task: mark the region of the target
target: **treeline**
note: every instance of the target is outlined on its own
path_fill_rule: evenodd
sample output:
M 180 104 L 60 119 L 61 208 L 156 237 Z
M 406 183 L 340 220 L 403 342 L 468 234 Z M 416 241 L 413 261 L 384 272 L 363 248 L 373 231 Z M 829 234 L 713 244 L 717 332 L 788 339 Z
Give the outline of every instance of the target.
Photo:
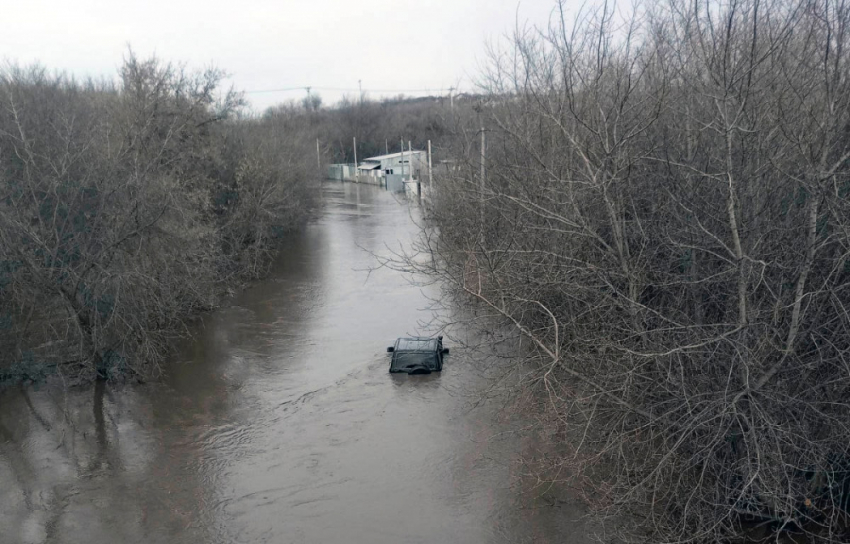
M 45 68 L 10 65 L 0 69 L 0 358 L 0 382 L 37 381 L 49 374 L 58 374 L 68 383 L 121 375 L 142 379 L 156 373 L 169 339 L 183 330 L 187 317 L 215 305 L 222 294 L 243 280 L 263 273 L 278 241 L 307 217 L 317 175 L 310 138 L 303 138 L 304 118 L 244 118 L 239 115 L 243 102 L 239 93 L 219 89 L 223 73 L 215 69 L 193 71 L 154 59 L 140 59 L 129 51 L 117 81 L 76 81 L 66 75 L 49 73 Z
M 411 259 L 407 264 L 443 278 L 460 300 L 472 299 L 491 316 L 520 330 L 535 357 L 534 371 L 516 365 L 523 389 L 537 392 L 539 429 L 554 445 L 540 461 L 544 478 L 570 478 L 599 512 L 615 516 L 632 537 L 654 542 L 719 542 L 786 531 L 804 532 L 807 541 L 847 542 L 850 498 L 850 83 L 850 5 L 844 1 L 803 0 L 669 1 L 634 8 L 603 3 L 569 16 L 557 7 L 549 27 L 518 29 L 509 47 L 493 53 L 483 84 L 489 89 L 485 104 L 454 135 L 458 169 L 439 185 L 439 205 L 432 214 L 437 235 L 422 238 L 436 260 Z M 485 132 L 486 162 L 480 166 L 481 126 Z
M 322 164 L 341 163 L 354 163 L 354 137 L 357 142 L 357 157 L 359 162 L 368 157 L 399 152 L 402 140 L 406 150 L 409 142 L 415 150 L 427 150 L 427 143 L 431 140 L 435 157 L 447 158 L 454 154 L 451 150 L 455 132 L 462 129 L 461 120 L 481 98 L 475 95 L 461 95 L 452 99 L 448 96 L 406 97 L 402 95 L 393 98 L 373 99 L 366 95 L 359 97 L 346 96 L 333 105 L 323 106 L 323 99 L 315 93 L 299 101 L 292 101 L 268 108 L 261 116 L 266 120 L 284 117 L 304 119 L 305 125 L 303 135 L 305 139 L 313 138 L 313 157 L 316 162 L 315 138 L 319 139 Z
M 400 99 L 375 101 L 365 96 L 363 100 L 345 98 L 333 108 L 325 111 L 327 121 L 322 133 L 330 162 L 353 163 L 353 137 L 357 138 L 358 145 L 357 154 L 358 160 L 368 157 L 400 152 L 402 140 L 406 150 L 409 141 L 414 149 L 426 150 L 428 140 L 436 142 L 443 141 L 451 128 L 451 110 L 446 97 L 433 97 L 417 100 Z

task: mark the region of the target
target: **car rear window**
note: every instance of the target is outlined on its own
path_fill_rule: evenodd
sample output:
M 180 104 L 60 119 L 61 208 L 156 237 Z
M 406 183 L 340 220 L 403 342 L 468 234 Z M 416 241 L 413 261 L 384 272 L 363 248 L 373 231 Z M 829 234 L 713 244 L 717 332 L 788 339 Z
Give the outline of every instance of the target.
M 419 365 L 425 366 L 432 370 L 437 370 L 437 355 L 433 352 L 429 353 L 421 352 L 400 352 L 396 351 L 393 356 L 390 371 L 393 372 L 406 372 L 409 367 Z

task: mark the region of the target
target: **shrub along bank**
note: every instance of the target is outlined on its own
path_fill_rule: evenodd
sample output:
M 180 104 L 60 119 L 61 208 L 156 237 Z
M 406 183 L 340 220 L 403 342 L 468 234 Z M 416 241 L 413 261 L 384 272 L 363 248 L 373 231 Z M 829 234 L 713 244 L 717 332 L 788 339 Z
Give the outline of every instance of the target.
M 746 525 L 805 532 L 809 541 L 847 542 L 850 495 L 850 288 L 850 6 L 841 2 L 777 0 L 733 2 L 650 2 L 625 13 L 605 2 L 582 10 L 573 20 L 556 13 L 551 25 L 538 31 L 520 28 L 504 51 L 494 50 L 491 67 L 481 80 L 489 90 L 455 152 L 457 168 L 438 185 L 435 234 L 424 239 L 435 259 L 410 259 L 408 266 L 425 267 L 484 309 L 519 329 L 538 358 L 536 373 L 517 365 L 522 385 L 538 392 L 535 414 L 555 453 L 542 460 L 542 478 L 558 479 L 569 473 L 597 511 L 637 521 L 632 536 L 647 533 L 651 542 L 712 542 L 736 540 Z M 485 168 L 480 168 L 480 126 L 485 130 Z
M 241 95 L 219 89 L 223 73 L 215 69 L 193 71 L 154 59 L 140 59 L 129 51 L 117 82 L 80 81 L 36 67 L 8 66 L 0 71 L 0 382 L 39 380 L 58 371 L 70 383 L 123 374 L 141 379 L 157 373 L 169 338 L 182 331 L 187 317 L 215 305 L 221 293 L 236 282 L 262 274 L 279 240 L 304 220 L 312 203 L 313 157 L 300 143 L 310 138 L 292 138 L 298 119 L 240 119 Z

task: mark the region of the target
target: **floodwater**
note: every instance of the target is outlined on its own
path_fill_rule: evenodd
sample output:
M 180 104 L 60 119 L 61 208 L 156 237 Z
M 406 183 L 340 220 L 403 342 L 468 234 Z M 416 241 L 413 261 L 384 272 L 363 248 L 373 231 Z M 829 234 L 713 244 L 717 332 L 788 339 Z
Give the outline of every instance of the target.
M 161 382 L 134 386 L 99 382 L 90 388 L 65 392 L 57 387 L 0 392 L 0 543 L 398 543 L 589 542 L 579 507 L 568 501 L 552 507 L 525 491 L 517 461 L 529 442 L 506 431 L 510 425 L 498 407 L 473 402 L 485 384 L 457 346 L 447 358 L 443 373 L 424 376 L 389 375 L 386 347 L 398 336 L 429 332 L 431 287 L 417 286 L 401 273 L 386 268 L 370 271 L 374 257 L 411 240 L 417 209 L 374 186 L 325 182 L 322 187 L 324 205 L 321 215 L 287 244 L 270 277 L 234 297 L 228 306 L 205 317 L 190 340 L 166 366 L 167 375 Z

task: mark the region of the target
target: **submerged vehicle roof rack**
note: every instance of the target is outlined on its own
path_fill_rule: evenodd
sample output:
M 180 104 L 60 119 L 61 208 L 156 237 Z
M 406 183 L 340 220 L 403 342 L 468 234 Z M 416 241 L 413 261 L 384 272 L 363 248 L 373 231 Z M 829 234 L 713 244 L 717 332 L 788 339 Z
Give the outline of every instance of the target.
M 448 353 L 449 349 L 442 346 L 442 335 L 436 338 L 422 337 L 408 337 L 398 338 L 393 345 L 387 348 L 387 352 L 392 354 L 389 372 L 394 373 L 421 374 L 428 374 L 441 371 L 443 363 L 443 355 Z

